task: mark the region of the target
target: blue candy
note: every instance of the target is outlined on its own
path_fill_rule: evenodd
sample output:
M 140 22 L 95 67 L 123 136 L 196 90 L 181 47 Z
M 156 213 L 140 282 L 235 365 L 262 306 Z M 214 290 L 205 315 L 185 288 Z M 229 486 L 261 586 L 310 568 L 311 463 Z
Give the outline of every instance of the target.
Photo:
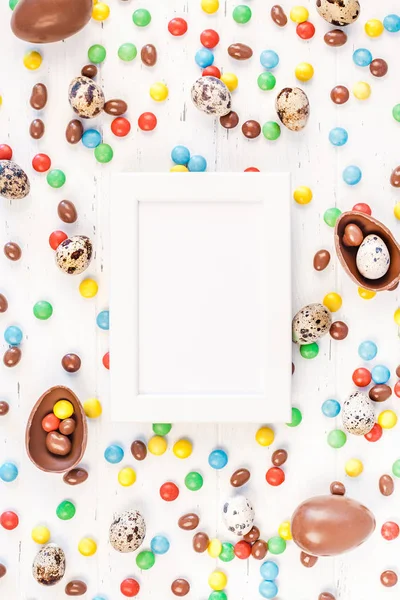
M 0 468 L 0 479 L 4 481 L 5 482 L 11 482 L 15 480 L 18 476 L 18 469 L 15 464 L 8 462 L 3 464 Z
M 226 452 L 221 449 L 217 449 L 213 451 L 209 455 L 208 459 L 209 465 L 213 468 L 217 470 L 221 469 L 225 467 L 228 461 L 228 457 Z
M 206 171 L 207 166 L 207 162 L 205 158 L 199 155 L 196 155 L 191 157 L 187 165 L 188 170 L 191 172 L 202 172 Z
M 350 165 L 344 169 L 342 176 L 345 183 L 352 186 L 358 184 L 360 181 L 362 177 L 362 173 L 360 168 L 359 167 L 354 165 Z
M 120 463 L 124 456 L 124 452 L 122 448 L 120 446 L 116 445 L 111 445 L 106 448 L 106 449 L 104 453 L 104 456 L 107 462 L 114 464 Z
M 109 330 L 109 312 L 108 310 L 104 310 L 99 313 L 96 320 L 98 327 L 104 330 Z
M 190 159 L 190 152 L 188 148 L 184 146 L 180 145 L 174 147 L 171 153 L 171 157 L 172 161 L 176 164 L 183 165 L 187 165 Z
M 22 340 L 23 336 L 23 334 L 20 328 L 16 326 L 10 326 L 5 330 L 4 334 L 4 338 L 7 343 L 11 346 L 19 346 Z
M 261 65 L 268 70 L 276 68 L 279 63 L 279 57 L 277 53 L 275 51 L 271 50 L 265 50 L 261 53 L 260 58 Z
M 330 418 L 334 418 L 340 413 L 341 407 L 338 401 L 334 399 L 327 399 L 322 405 L 322 411 L 325 416 Z
M 268 599 L 272 599 L 276 597 L 278 593 L 278 589 L 274 581 L 262 581 L 259 586 L 259 592 L 262 597 Z
M 274 562 L 268 560 L 261 565 L 260 569 L 260 573 L 261 577 L 265 580 L 272 581 L 278 577 L 279 573 L 279 569 L 278 565 Z
M 390 14 L 385 17 L 383 21 L 384 28 L 389 32 L 391 32 L 396 33 L 400 31 L 400 16 L 394 14 Z
M 371 371 L 372 380 L 373 380 L 375 384 L 385 384 L 389 381 L 390 377 L 390 371 L 386 366 L 382 365 L 376 365 Z
M 201 48 L 201 49 L 197 51 L 195 57 L 195 61 L 199 67 L 203 69 L 212 65 L 214 61 L 214 55 L 212 51 L 206 48 Z
M 377 354 L 377 346 L 374 342 L 370 341 L 365 341 L 360 344 L 358 350 L 359 357 L 366 361 L 369 361 L 375 358 Z
M 329 140 L 332 145 L 337 146 L 342 146 L 347 143 L 348 139 L 348 135 L 347 131 L 343 128 L 339 127 L 335 127 L 337 128 L 332 129 L 329 134 Z
M 369 66 L 373 59 L 373 57 L 371 53 L 368 49 L 362 48 L 355 50 L 353 54 L 353 59 L 354 63 L 358 66 L 363 67 Z
M 90 148 L 95 148 L 101 143 L 102 139 L 101 133 L 98 131 L 94 129 L 89 129 L 84 132 L 82 136 L 82 142 L 85 147 Z
M 169 541 L 166 537 L 161 535 L 156 535 L 158 536 L 153 537 L 150 543 L 150 545 L 151 549 L 154 554 L 162 555 L 168 552 L 170 545 Z

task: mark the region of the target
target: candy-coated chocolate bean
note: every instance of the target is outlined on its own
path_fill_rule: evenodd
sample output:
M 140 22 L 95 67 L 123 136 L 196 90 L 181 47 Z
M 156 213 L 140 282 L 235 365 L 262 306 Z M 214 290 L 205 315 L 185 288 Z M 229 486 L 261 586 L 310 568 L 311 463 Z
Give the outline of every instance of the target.
M 73 580 L 66 585 L 65 590 L 65 594 L 68 596 L 81 596 L 85 594 L 87 590 L 87 586 L 83 581 L 77 580 Z
M 192 545 L 193 543 L 193 549 L 198 553 L 202 553 L 206 551 L 209 543 L 209 538 L 207 534 L 202 532 L 200 532 L 194 535 Z
M 398 577 L 396 573 L 394 571 L 390 570 L 386 570 L 381 574 L 380 579 L 381 582 L 384 587 L 392 587 L 396 585 L 398 581 Z
M 60 419 L 53 414 L 55 413 L 50 413 L 44 417 L 41 424 L 42 425 L 42 429 L 47 432 L 56 431 L 59 427 L 60 423 Z
M 347 324 L 341 321 L 336 321 L 332 323 L 332 324 L 329 331 L 331 337 L 336 340 L 342 340 L 346 338 L 348 334 L 348 328 Z
M 72 119 L 68 124 L 66 128 L 65 135 L 67 142 L 71 144 L 76 144 L 82 139 L 83 133 L 83 126 L 81 121 L 77 119 Z
M 7 258 L 12 261 L 18 261 L 21 257 L 22 255 L 22 251 L 20 247 L 17 243 L 11 242 L 9 242 L 4 245 L 4 253 Z
M 392 391 L 391 387 L 385 384 L 377 384 L 372 387 L 369 391 L 369 395 L 370 399 L 376 402 L 381 402 L 385 401 L 392 395 Z
M 63 481 L 67 484 L 73 486 L 78 485 L 84 482 L 88 479 L 89 474 L 85 469 L 81 468 L 75 468 L 65 473 L 63 477 Z
M 235 471 L 232 475 L 230 479 L 230 482 L 233 487 L 240 487 L 242 486 L 249 481 L 250 477 L 250 471 L 247 469 L 243 468 Z
M 38 83 L 33 86 L 30 98 L 30 104 L 33 109 L 38 110 L 42 110 L 45 106 L 47 102 L 47 89 L 45 85 L 41 83 Z
M 66 456 L 71 450 L 71 442 L 69 438 L 55 431 L 52 431 L 47 434 L 46 439 L 46 446 L 49 451 L 53 454 L 62 456 Z
M 314 255 L 313 264 L 315 270 L 318 271 L 323 271 L 329 264 L 331 257 L 331 256 L 328 250 L 322 249 L 321 249 Z
M 3 357 L 3 363 L 8 367 L 14 367 L 20 362 L 22 354 L 20 348 L 13 346 L 6 351 Z
M 188 581 L 184 579 L 177 579 L 172 582 L 171 586 L 171 590 L 174 595 L 179 597 L 183 597 L 187 595 L 189 593 L 190 589 L 190 585 Z
M 0 416 L 5 416 L 9 411 L 9 404 L 5 401 L 0 401 Z
M 178 521 L 178 525 L 181 529 L 189 531 L 197 528 L 199 524 L 199 516 L 194 513 L 188 513 L 180 517 Z
M 347 41 L 347 34 L 342 30 L 338 29 L 334 29 L 327 32 L 324 36 L 324 41 L 328 46 L 337 47 L 343 46 Z
M 237 60 L 246 60 L 252 57 L 254 51 L 250 47 L 244 44 L 240 43 L 229 45 L 228 50 L 228 54 L 233 58 Z
M 273 465 L 278 467 L 284 464 L 288 458 L 288 454 L 286 450 L 282 449 L 277 449 L 272 455 L 272 461 Z
M 231 129 L 235 128 L 238 124 L 239 122 L 239 118 L 238 114 L 234 111 L 230 111 L 227 115 L 224 115 L 220 117 L 220 122 L 221 126 L 227 129 Z
M 400 186 L 400 166 L 397 166 L 392 172 L 390 179 L 390 182 L 393 187 L 399 188 Z
M 275 24 L 279 26 L 280 27 L 284 27 L 287 23 L 287 17 L 283 9 L 280 5 L 273 5 L 270 12 L 271 17 Z
M 394 483 L 393 479 L 390 475 L 386 474 L 385 474 L 380 477 L 379 482 L 379 489 L 380 493 L 384 496 L 390 496 L 393 494 L 394 490 Z
M 344 233 L 342 240 L 344 245 L 350 247 L 356 247 L 360 246 L 364 238 L 363 233 L 359 226 L 353 223 L 349 223 L 345 228 Z
M 69 418 L 62 420 L 59 426 L 59 430 L 61 434 L 66 435 L 70 435 L 75 431 L 76 427 L 76 423 L 74 419 L 72 418 Z
M 330 493 L 333 495 L 345 496 L 346 490 L 344 484 L 338 481 L 335 481 L 331 483 L 330 488 Z
M 60 219 L 64 222 L 70 224 L 76 222 L 78 215 L 75 206 L 71 201 L 67 200 L 62 200 L 58 205 L 57 211 Z
M 350 93 L 349 95 L 349 90 L 345 86 L 339 85 L 333 88 L 330 94 L 331 99 L 335 104 L 339 104 L 340 105 L 346 103 L 349 99 Z
M 115 116 L 120 116 L 127 112 L 128 108 L 127 103 L 124 101 L 120 99 L 114 99 L 107 101 L 104 106 L 104 111 L 108 114 Z
M 7 571 L 6 567 L 1 562 L 0 564 L 0 579 L 6 575 Z
M 268 545 L 266 541 L 258 539 L 252 546 L 251 553 L 253 557 L 257 560 L 262 560 L 266 556 L 268 549 Z
M 135 440 L 131 445 L 131 452 L 133 456 L 136 460 L 141 461 L 145 459 L 147 455 L 147 448 L 145 444 L 145 443 L 140 440 Z
M 79 356 L 73 353 L 69 353 L 65 355 L 64 355 L 61 362 L 62 366 L 64 370 L 70 373 L 74 373 L 78 371 L 80 369 L 81 365 L 81 360 Z
M 8 307 L 8 302 L 6 298 L 3 294 L 0 294 L 0 313 L 3 313 L 7 311 Z
M 246 534 L 242 538 L 247 542 L 253 543 L 254 542 L 258 540 L 260 536 L 260 531 L 257 526 L 253 526 L 251 530 Z
M 328 592 L 324 592 L 319 595 L 318 600 L 336 600 L 334 596 L 330 593 Z
M 81 71 L 81 75 L 89 78 L 92 79 L 97 76 L 98 70 L 95 64 L 89 64 L 82 67 Z
M 318 559 L 318 557 L 313 556 L 307 553 L 302 551 L 300 555 L 300 560 L 301 564 L 307 568 L 312 568 L 317 563 Z
M 44 134 L 45 130 L 45 126 L 42 120 L 40 119 L 35 119 L 31 122 L 30 126 L 29 131 L 30 136 L 34 139 L 41 139 Z
M 245 137 L 249 138 L 247 139 L 252 139 L 256 138 L 260 135 L 261 131 L 261 124 L 254 120 L 249 120 L 242 124 L 242 131 Z
M 156 47 L 152 44 L 147 44 L 141 48 L 141 59 L 143 63 L 147 66 L 152 67 L 156 64 L 157 60 L 157 52 Z
M 383 59 L 375 59 L 370 63 L 369 68 L 372 75 L 379 78 L 383 77 L 387 74 L 388 70 L 388 66 L 387 62 Z

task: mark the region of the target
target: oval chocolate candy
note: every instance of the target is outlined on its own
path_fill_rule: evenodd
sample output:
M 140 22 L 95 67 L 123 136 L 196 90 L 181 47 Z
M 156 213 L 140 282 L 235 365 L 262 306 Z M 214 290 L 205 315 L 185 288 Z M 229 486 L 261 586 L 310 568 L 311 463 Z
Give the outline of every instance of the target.
M 323 271 L 328 266 L 330 262 L 331 256 L 329 251 L 325 249 L 318 250 L 315 255 L 313 261 L 313 266 L 316 271 Z
M 147 455 L 147 448 L 145 444 L 145 443 L 140 440 L 136 440 L 132 443 L 131 448 L 131 452 L 133 456 L 136 460 L 141 461 L 145 459 Z
M 22 354 L 20 348 L 18 347 L 11 347 L 4 353 L 3 360 L 4 365 L 11 368 L 15 366 L 20 362 Z
M 0 401 L 0 416 L 5 416 L 9 411 L 9 404 L 5 401 Z
M 72 418 L 67 418 L 60 422 L 59 429 L 60 433 L 67 436 L 72 434 L 75 431 L 76 427 L 76 423 L 74 419 Z
M 64 222 L 70 224 L 76 222 L 78 215 L 75 206 L 71 201 L 67 200 L 62 200 L 58 205 L 57 211 L 60 219 Z
M 17 243 L 13 242 L 9 242 L 4 245 L 4 253 L 7 258 L 12 261 L 17 261 L 21 258 L 22 254 L 22 251 L 20 247 Z
M 180 578 L 173 581 L 171 585 L 171 590 L 174 595 L 179 597 L 183 597 L 187 595 L 189 593 L 190 589 L 190 585 L 188 581 Z
M 29 130 L 30 136 L 34 139 L 40 139 L 43 137 L 45 130 L 45 126 L 42 120 L 40 119 L 34 119 L 31 123 Z
M 249 470 L 244 468 L 240 468 L 242 469 L 237 469 L 232 475 L 230 479 L 230 482 L 233 487 L 240 487 L 247 483 L 249 480 L 251 475 Z
M 197 528 L 199 524 L 199 518 L 197 514 L 193 513 L 187 513 L 179 518 L 178 523 L 178 525 L 181 529 L 189 531 Z
M 141 59 L 143 63 L 147 66 L 152 67 L 156 64 L 157 60 L 157 52 L 156 47 L 152 44 L 147 44 L 141 48 Z
M 383 384 L 375 384 L 369 391 L 369 396 L 372 401 L 377 402 L 382 402 L 387 400 L 392 394 L 392 390 L 390 386 Z
M 330 493 L 333 495 L 345 496 L 346 490 L 344 484 L 338 481 L 335 481 L 331 483 L 330 488 Z
M 220 125 L 226 129 L 231 129 L 235 128 L 238 124 L 239 122 L 239 118 L 238 114 L 234 111 L 230 111 L 229 113 L 220 117 Z
M 254 526 L 253 526 L 249 532 L 243 536 L 243 538 L 246 542 L 253 543 L 259 539 L 260 537 L 260 531 L 258 527 Z
M 392 495 L 394 491 L 394 482 L 393 478 L 389 475 L 385 474 L 380 477 L 379 482 L 379 490 L 382 495 L 387 497 Z
M 120 116 L 124 114 L 128 109 L 127 103 L 124 101 L 120 99 L 114 99 L 107 101 L 104 106 L 104 111 L 108 114 L 115 116 Z
M 71 450 L 71 443 L 70 439 L 66 436 L 56 431 L 52 431 L 47 434 L 46 439 L 46 446 L 49 452 L 61 456 L 66 456 Z
M 72 486 L 79 485 L 83 483 L 87 480 L 89 475 L 87 471 L 83 468 L 77 467 L 65 473 L 63 477 L 63 481 L 67 484 Z
M 334 29 L 327 32 L 324 36 L 324 41 L 328 46 L 337 47 L 343 46 L 347 41 L 347 34 L 343 31 L 339 29 Z
M 252 546 L 251 551 L 252 556 L 257 560 L 262 560 L 266 556 L 268 549 L 268 543 L 263 540 L 258 539 Z
M 92 79 L 97 76 L 98 70 L 95 64 L 89 64 L 82 67 L 81 71 L 81 75 L 85 77 Z
M 203 532 L 198 532 L 200 533 L 195 534 L 193 538 L 193 543 L 192 541 L 194 551 L 198 553 L 202 553 L 206 551 L 209 543 L 209 538 L 207 534 Z
M 65 588 L 65 594 L 68 596 L 80 596 L 85 594 L 87 590 L 87 584 L 80 580 L 73 580 L 68 583 Z
M 77 144 L 81 140 L 83 133 L 83 126 L 80 120 L 76 119 L 72 119 L 68 124 L 66 128 L 65 135 L 67 142 L 71 144 Z
M 30 98 L 30 104 L 33 109 L 38 110 L 42 110 L 45 106 L 47 102 L 47 89 L 45 85 L 41 83 L 38 83 L 33 86 Z
M 274 466 L 279 466 L 283 465 L 286 461 L 288 457 L 288 454 L 286 450 L 282 449 L 277 449 L 272 455 L 272 462 Z
M 0 313 L 3 313 L 7 311 L 8 307 L 8 302 L 6 298 L 3 294 L 0 294 Z
M 249 139 L 254 139 L 258 137 L 260 135 L 261 131 L 261 126 L 259 122 L 255 120 L 248 120 L 242 124 L 242 132 L 245 137 Z
M 81 360 L 79 356 L 73 353 L 69 353 L 65 355 L 64 355 L 61 362 L 63 369 L 69 373 L 74 373 L 78 371 L 80 369 L 81 365 Z
M 228 48 L 228 54 L 233 58 L 237 60 L 247 60 L 251 58 L 253 54 L 252 48 L 244 44 L 240 43 L 231 44 Z
M 279 26 L 280 27 L 284 27 L 287 23 L 288 20 L 286 15 L 281 5 L 273 5 L 270 12 L 271 17 L 275 24 Z
M 312 568 L 317 562 L 318 561 L 318 557 L 313 556 L 303 551 L 302 551 L 300 555 L 300 560 L 301 564 L 307 568 Z
M 349 330 L 347 324 L 342 321 L 336 321 L 331 324 L 329 331 L 331 337 L 336 340 L 342 340 L 346 338 Z

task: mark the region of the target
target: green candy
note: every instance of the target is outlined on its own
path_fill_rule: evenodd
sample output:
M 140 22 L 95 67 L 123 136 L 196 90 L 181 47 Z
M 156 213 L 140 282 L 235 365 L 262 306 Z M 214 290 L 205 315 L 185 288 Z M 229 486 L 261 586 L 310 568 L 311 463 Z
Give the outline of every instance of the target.
M 262 128 L 262 132 L 265 138 L 271 141 L 274 141 L 280 137 L 281 131 L 279 124 L 273 121 L 269 121 L 264 124 Z
M 147 570 L 154 566 L 155 562 L 155 556 L 153 552 L 151 551 L 142 551 L 137 555 L 136 560 L 136 564 L 139 569 L 143 570 Z
M 249 22 L 252 16 L 252 12 L 249 6 L 245 5 L 240 5 L 234 8 L 232 16 L 236 23 L 240 24 L 244 24 Z
M 97 161 L 101 163 L 107 163 L 111 161 L 113 157 L 113 151 L 110 145 L 105 143 L 100 143 L 94 150 L 94 154 Z
M 302 415 L 301 411 L 297 408 L 296 407 L 292 407 L 292 419 L 290 423 L 286 423 L 287 426 L 292 427 L 297 427 L 302 421 Z
M 172 424 L 166 423 L 153 423 L 152 427 L 153 431 L 156 435 L 163 436 L 167 435 L 171 430 L 172 426 Z
M 276 78 L 271 72 L 267 71 L 261 73 L 258 78 L 257 81 L 258 86 L 261 90 L 266 91 L 272 90 L 275 87 L 276 83 Z
M 318 355 L 319 351 L 318 343 L 314 342 L 313 343 L 302 345 L 299 347 L 301 356 L 306 359 L 312 359 L 314 358 Z
M 66 180 L 66 176 L 64 172 L 58 169 L 54 169 L 50 171 L 49 171 L 46 178 L 47 179 L 47 183 L 53 188 L 60 188 L 65 184 Z
M 191 491 L 197 491 L 202 488 L 203 484 L 203 478 L 201 474 L 197 472 L 190 472 L 185 478 L 185 484 L 187 488 Z
M 16 6 L 19 0 L 9 0 L 9 8 L 13 11 Z
M 276 555 L 280 554 L 284 552 L 286 548 L 286 542 L 284 539 L 279 536 L 274 536 L 268 540 L 268 549 L 271 554 L 275 554 Z
M 393 463 L 392 470 L 392 472 L 394 476 L 400 478 L 400 458 Z
M 398 122 L 400 122 L 400 104 L 396 104 L 398 105 L 395 105 L 392 111 L 393 118 Z
M 51 304 L 49 302 L 45 301 L 39 301 L 34 305 L 33 310 L 34 316 L 38 319 L 42 320 L 46 320 L 50 318 L 52 316 L 53 312 L 53 308 Z
M 233 560 L 235 558 L 234 547 L 231 543 L 227 542 L 223 542 L 225 543 L 222 543 L 222 549 L 220 554 L 218 558 L 224 562 L 229 562 Z M 217 593 L 219 592 L 215 592 L 213 593 Z
M 69 520 L 73 518 L 76 512 L 76 508 L 75 508 L 74 504 L 69 501 L 64 501 L 59 504 L 59 505 L 56 510 L 57 517 L 62 520 Z
M 132 19 L 134 24 L 139 27 L 146 27 L 151 21 L 151 15 L 149 11 L 145 9 L 138 9 L 133 12 Z
M 338 208 L 332 207 L 334 208 L 327 209 L 324 214 L 324 220 L 327 225 L 331 227 L 335 227 L 337 219 L 338 219 L 341 214 L 341 212 Z
M 104 61 L 106 57 L 106 51 L 105 47 L 99 44 L 95 44 L 90 47 L 88 51 L 88 60 L 94 64 L 98 64 Z
M 330 432 L 327 439 L 329 445 L 333 448 L 337 449 L 342 448 L 345 444 L 347 440 L 347 438 L 346 433 L 341 430 L 337 429 Z
M 209 600 L 227 600 L 227 594 L 223 591 L 213 591 L 210 595 L 208 599 Z
M 122 45 L 121 45 L 118 50 L 118 55 L 121 60 L 126 61 L 131 61 L 135 59 L 137 55 L 137 50 L 136 46 L 132 43 L 126 43 Z

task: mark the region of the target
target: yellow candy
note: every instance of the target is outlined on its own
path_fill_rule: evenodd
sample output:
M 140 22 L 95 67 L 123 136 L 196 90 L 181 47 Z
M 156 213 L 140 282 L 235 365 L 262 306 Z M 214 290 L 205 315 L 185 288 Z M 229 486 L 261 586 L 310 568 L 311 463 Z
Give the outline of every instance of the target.
M 74 412 L 74 408 L 72 404 L 72 403 L 67 400 L 61 400 L 57 402 L 56 403 L 53 408 L 53 413 L 54 413 L 56 417 L 62 420 L 71 417 Z
M 35 70 L 39 68 L 41 66 L 42 62 L 42 57 L 39 52 L 35 51 L 31 51 L 26 54 L 25 55 L 23 59 L 23 63 L 26 68 L 30 70 Z
M 399 308 L 395 311 L 394 316 L 394 320 L 397 325 L 400 326 L 400 308 Z
M 358 293 L 362 299 L 367 300 L 369 300 L 375 297 L 376 296 L 376 292 L 364 289 L 365 288 L 359 287 L 358 288 Z
M 162 456 L 160 455 L 164 454 L 167 449 L 167 442 L 165 438 L 161 436 L 154 436 L 149 440 L 148 445 L 148 451 L 152 454 L 158 456 Z
M 0 107 L 3 103 L 3 99 L 1 95 L 0 98 Z
M 288 541 L 293 539 L 292 537 L 291 530 L 290 521 L 284 521 L 286 522 L 282 522 L 278 529 L 278 535 L 285 540 Z
M 363 468 L 363 463 L 358 459 L 349 459 L 346 463 L 345 468 L 346 474 L 350 477 L 357 477 L 363 472 L 364 466 Z
M 47 544 L 50 539 L 50 532 L 48 528 L 44 526 L 36 526 L 32 531 L 31 538 L 32 536 L 33 541 L 39 544 Z
M 102 413 L 102 406 L 99 400 L 95 398 L 90 398 L 83 403 L 84 412 L 88 418 L 99 418 Z
M 238 86 L 238 79 L 236 75 L 232 73 L 223 73 L 220 78 L 223 82 L 228 88 L 231 92 L 235 90 Z
M 209 14 L 212 14 L 218 11 L 219 7 L 219 0 L 201 0 L 201 7 L 203 11 Z
M 211 539 L 208 546 L 207 551 L 210 557 L 215 558 L 219 557 L 221 553 L 222 549 L 222 544 L 220 540 L 218 539 Z
M 93 539 L 89 538 L 82 538 L 79 543 L 78 545 L 78 549 L 79 551 L 82 555 L 87 557 L 92 556 L 96 553 L 97 548 L 97 544 L 96 543 Z
M 324 297 L 323 302 L 324 306 L 331 312 L 335 312 L 339 310 L 341 308 L 342 304 L 342 299 L 340 295 L 334 292 L 330 292 L 332 293 L 329 293 Z
M 132 485 L 136 482 L 136 475 L 135 471 L 131 468 L 130 467 L 126 467 L 126 468 L 121 469 L 118 474 L 118 481 L 122 487 L 128 487 Z
M 150 95 L 152 99 L 158 102 L 161 102 L 166 100 L 168 96 L 168 90 L 167 86 L 163 83 L 159 82 L 157 82 L 150 87 Z
M 185 439 L 181 439 L 174 444 L 173 448 L 173 452 L 175 456 L 181 459 L 184 459 L 189 457 L 192 453 L 192 446 L 191 442 Z
M 309 16 L 309 12 L 306 7 L 302 6 L 295 6 L 291 9 L 290 14 L 290 18 L 293 22 L 297 23 L 301 23 L 307 21 Z
M 214 571 L 209 577 L 208 581 L 209 585 L 213 590 L 217 591 L 221 591 L 226 587 L 227 583 L 227 577 L 224 572 L 218 571 Z
M 314 74 L 314 70 L 313 66 L 309 63 L 304 62 L 298 64 L 295 70 L 295 75 L 298 80 L 304 82 L 308 81 L 312 78 Z
M 392 429 L 397 423 L 398 418 L 395 412 L 391 410 L 385 410 L 380 413 L 377 420 L 378 424 L 384 429 Z
M 400 220 L 400 202 L 399 202 L 395 205 L 394 210 L 394 214 L 396 218 L 396 219 Z
M 170 172 L 189 172 L 188 168 L 183 165 L 174 165 L 170 170 Z
M 383 23 L 379 20 L 377 19 L 371 19 L 366 22 L 366 23 L 364 27 L 366 34 L 370 37 L 377 37 L 379 36 L 383 33 L 384 29 Z
M 353 89 L 353 93 L 354 95 L 357 99 L 362 100 L 368 99 L 371 94 L 371 88 L 369 84 L 365 82 L 359 82 L 354 85 Z
M 258 444 L 265 447 L 266 446 L 270 446 L 273 442 L 275 437 L 274 432 L 271 428 L 267 427 L 261 427 L 257 432 L 255 438 Z
M 110 9 L 108 5 L 102 2 L 96 2 L 94 6 L 93 7 L 92 14 L 92 18 L 97 21 L 102 21 L 106 20 L 109 16 L 110 12 Z
M 85 279 L 80 283 L 79 287 L 79 291 L 81 295 L 85 298 L 90 298 L 95 297 L 98 291 L 98 286 L 97 282 L 92 279 L 87 278 L 89 279 Z
M 299 186 L 294 190 L 293 197 L 295 201 L 299 204 L 303 205 L 307 204 L 312 201 L 313 196 L 312 192 L 310 188 L 306 186 Z

